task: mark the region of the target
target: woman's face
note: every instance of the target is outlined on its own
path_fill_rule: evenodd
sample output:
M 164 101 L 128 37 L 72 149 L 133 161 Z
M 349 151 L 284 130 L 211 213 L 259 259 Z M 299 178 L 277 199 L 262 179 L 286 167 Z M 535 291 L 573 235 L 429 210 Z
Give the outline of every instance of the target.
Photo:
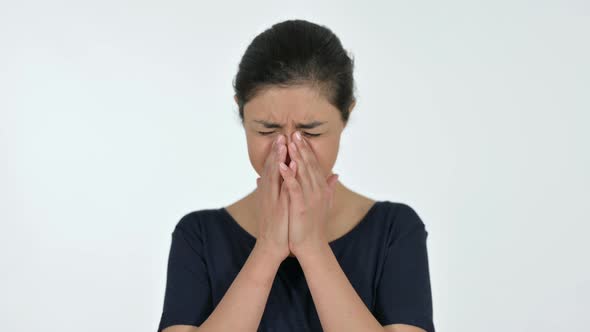
M 250 161 L 257 173 L 261 176 L 264 168 L 264 164 L 271 150 L 271 146 L 274 140 L 280 134 L 284 135 L 287 143 L 294 141 L 294 132 L 299 130 L 304 138 L 308 141 L 319 163 L 324 180 L 331 174 L 338 154 L 340 138 L 344 125 L 338 109 L 333 106 L 313 88 L 306 86 L 287 87 L 273 87 L 262 91 L 244 105 L 244 124 Z M 287 151 L 286 164 L 288 165 L 291 159 Z M 265 135 L 260 133 L 270 133 Z

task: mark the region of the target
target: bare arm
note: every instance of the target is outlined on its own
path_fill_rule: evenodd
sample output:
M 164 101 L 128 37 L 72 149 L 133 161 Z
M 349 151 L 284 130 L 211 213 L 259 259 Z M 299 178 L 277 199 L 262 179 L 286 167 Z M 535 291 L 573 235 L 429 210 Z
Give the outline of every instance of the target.
M 244 265 L 219 303 L 200 327 L 185 325 L 176 325 L 165 328 L 162 332 L 185 332 L 242 331 L 257 331 L 259 326 L 274 279 L 281 262 L 273 252 L 268 250 L 257 242 Z
M 385 327 L 381 325 L 362 301 L 358 294 L 349 281 L 340 266 L 330 247 L 326 244 L 320 248 L 301 255 L 300 261 L 315 305 L 324 331 L 365 331 L 425 332 L 422 328 L 401 324 L 393 324 Z

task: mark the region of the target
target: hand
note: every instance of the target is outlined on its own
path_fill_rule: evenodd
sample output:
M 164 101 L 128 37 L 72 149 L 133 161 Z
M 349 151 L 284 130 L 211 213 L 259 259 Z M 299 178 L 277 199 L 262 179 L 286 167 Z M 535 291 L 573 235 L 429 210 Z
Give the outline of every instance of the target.
M 284 180 L 283 187 L 287 187 L 289 199 L 288 215 L 289 219 L 288 228 L 288 246 L 295 256 L 299 256 L 304 251 L 313 250 L 328 242 L 327 235 L 327 224 L 328 214 L 333 204 L 334 190 L 338 178 L 338 174 L 332 174 L 325 179 L 317 158 L 309 143 L 302 135 L 296 136 L 296 131 L 293 140 L 288 146 L 289 155 L 292 160 L 288 167 L 281 161 L 280 174 Z
M 285 186 L 281 184 L 281 179 L 279 171 L 279 164 L 285 161 L 287 150 L 285 143 L 285 136 L 279 135 L 272 145 L 271 150 L 266 159 L 261 177 L 256 179 L 257 183 L 256 205 L 259 216 L 258 225 L 258 232 L 256 246 L 260 246 L 264 251 L 269 253 L 275 258 L 280 261 L 284 260 L 290 253 L 288 241 L 288 194 Z

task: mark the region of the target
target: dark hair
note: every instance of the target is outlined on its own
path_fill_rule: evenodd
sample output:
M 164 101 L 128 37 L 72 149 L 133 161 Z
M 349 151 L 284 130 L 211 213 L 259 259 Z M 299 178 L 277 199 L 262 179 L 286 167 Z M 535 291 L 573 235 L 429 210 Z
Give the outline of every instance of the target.
M 275 86 L 285 87 L 308 84 L 315 88 L 335 107 L 340 111 L 342 121 L 346 124 L 349 117 L 349 108 L 356 100 L 353 94 L 354 86 L 353 72 L 354 64 L 354 59 L 348 56 L 339 39 L 329 28 L 304 20 L 297 19 L 284 21 L 273 25 L 255 37 L 247 48 L 239 64 L 238 72 L 234 80 L 233 85 L 239 108 L 239 114 L 243 124 L 244 118 L 244 105 L 263 89 Z

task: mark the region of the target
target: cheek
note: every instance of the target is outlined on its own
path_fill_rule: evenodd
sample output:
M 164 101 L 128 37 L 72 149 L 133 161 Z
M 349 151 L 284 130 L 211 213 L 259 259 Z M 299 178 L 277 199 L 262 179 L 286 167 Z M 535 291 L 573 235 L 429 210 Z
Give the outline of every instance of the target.
M 321 141 L 310 142 L 311 147 L 314 152 L 323 173 L 326 177 L 331 174 L 331 171 L 335 163 L 338 150 L 338 141 L 325 140 L 320 142 Z
M 264 165 L 269 154 L 271 150 L 272 141 L 258 138 L 252 138 L 248 140 L 248 153 L 251 165 L 256 171 L 260 177 L 264 168 Z

